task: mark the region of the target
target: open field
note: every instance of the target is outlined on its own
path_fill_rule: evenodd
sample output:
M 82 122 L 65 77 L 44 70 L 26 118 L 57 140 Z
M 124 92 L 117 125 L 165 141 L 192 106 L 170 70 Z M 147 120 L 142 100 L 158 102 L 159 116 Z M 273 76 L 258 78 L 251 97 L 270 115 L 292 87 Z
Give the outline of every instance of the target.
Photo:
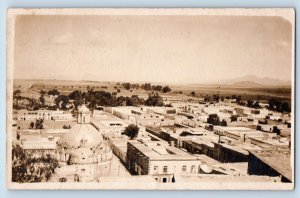
M 223 85 L 186 85 L 182 86 L 178 85 L 177 86 L 173 86 L 171 87 L 174 92 L 182 91 L 183 94 L 187 94 L 188 95 L 193 91 L 195 92 L 196 96 L 205 97 L 203 96 L 210 95 L 208 96 L 215 95 L 224 96 L 241 95 L 243 99 L 248 100 L 248 99 L 255 100 L 260 99 L 258 100 L 264 101 L 262 100 L 267 100 L 274 97 L 275 98 L 282 100 L 287 100 L 287 101 L 291 100 L 291 87 L 287 86 L 252 86 L 254 87 L 248 86 L 243 86 L 227 85 L 221 86 Z
M 275 98 L 281 100 L 290 102 L 291 98 L 291 86 L 253 86 L 231 85 L 174 85 L 170 84 L 172 92 L 165 94 L 161 94 L 163 97 L 174 96 L 180 97 L 184 99 L 191 95 L 191 92 L 194 91 L 197 97 L 201 98 L 207 95 L 211 96 L 214 95 L 224 96 L 241 95 L 243 100 L 259 100 L 263 102 L 267 101 L 271 98 Z M 120 93 L 117 94 L 120 96 L 127 96 L 138 95 L 143 98 L 147 98 L 148 92 L 141 88 L 137 89 L 126 90 L 119 84 L 115 82 L 107 82 L 85 81 L 74 81 L 52 80 L 14 80 L 14 90 L 20 89 L 25 95 L 29 97 L 38 98 L 40 90 L 48 91 L 54 89 L 58 89 L 62 94 L 67 95 L 76 90 L 86 91 L 88 87 L 94 88 L 96 90 L 102 90 L 108 92 L 117 92 L 117 89 L 120 89 Z M 155 82 L 153 85 L 157 85 Z

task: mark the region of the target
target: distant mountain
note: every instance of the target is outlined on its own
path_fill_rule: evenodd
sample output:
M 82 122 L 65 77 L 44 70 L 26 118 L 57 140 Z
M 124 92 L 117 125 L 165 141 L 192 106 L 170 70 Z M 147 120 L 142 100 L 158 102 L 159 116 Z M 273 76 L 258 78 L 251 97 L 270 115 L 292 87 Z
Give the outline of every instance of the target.
M 233 85 L 242 86 L 260 86 L 263 84 L 256 83 L 252 81 L 240 81 L 232 83 Z
M 291 85 L 291 82 L 289 81 L 283 81 L 278 79 L 266 77 L 262 78 L 258 77 L 254 75 L 248 75 L 246 76 L 245 76 L 237 78 L 224 81 L 225 84 L 232 85 L 249 86 L 261 86 L 265 85 L 282 86 Z

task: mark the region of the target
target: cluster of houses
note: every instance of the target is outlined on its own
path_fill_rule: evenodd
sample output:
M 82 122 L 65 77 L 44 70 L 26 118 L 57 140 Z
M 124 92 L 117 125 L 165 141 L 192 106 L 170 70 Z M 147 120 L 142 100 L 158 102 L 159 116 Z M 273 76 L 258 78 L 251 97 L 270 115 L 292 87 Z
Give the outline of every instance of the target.
M 274 181 L 279 179 L 283 182 L 291 182 L 293 179 L 291 175 L 292 170 L 290 160 L 282 159 L 282 155 L 290 156 L 291 150 L 291 115 L 271 111 L 266 108 L 256 109 L 240 106 L 232 101 L 221 102 L 212 104 L 206 103 L 179 101 L 170 101 L 171 107 L 149 107 L 145 106 L 135 107 L 131 106 L 109 107 L 103 107 L 103 110 L 94 110 L 90 118 L 89 122 L 103 137 L 108 142 L 113 153 L 132 175 L 151 175 L 156 182 L 169 183 L 175 182 L 182 177 L 187 175 L 196 178 L 200 175 L 208 175 L 241 176 L 253 180 L 259 175 L 267 180 Z M 62 135 L 72 130 L 72 125 L 69 129 L 56 129 L 50 128 L 38 129 L 31 131 L 21 129 L 21 147 L 25 150 L 46 150 L 55 152 L 55 144 Z M 76 122 L 75 118 L 70 112 L 41 110 L 35 111 L 19 110 L 16 116 L 16 122 L 19 123 L 41 119 L 51 122 Z M 123 133 L 129 124 L 137 125 L 139 129 L 138 137 L 131 139 Z M 226 120 L 226 126 L 217 126 L 207 122 L 210 114 L 216 114 L 220 120 Z M 232 120 L 232 116 L 236 116 L 237 120 Z M 257 168 L 254 164 L 261 164 Z

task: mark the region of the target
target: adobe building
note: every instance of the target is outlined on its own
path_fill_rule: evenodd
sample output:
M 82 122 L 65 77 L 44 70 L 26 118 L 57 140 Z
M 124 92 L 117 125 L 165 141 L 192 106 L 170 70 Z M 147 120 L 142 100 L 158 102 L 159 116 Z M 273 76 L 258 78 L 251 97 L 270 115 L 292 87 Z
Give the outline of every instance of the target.
M 200 172 L 201 162 L 198 158 L 187 153 L 175 147 L 164 145 L 161 146 L 159 141 L 156 143 L 133 140 L 128 142 L 127 147 L 127 168 L 132 174 L 141 175 L 152 175 L 158 182 L 167 183 L 176 181 L 176 176 L 185 175 L 196 174 Z

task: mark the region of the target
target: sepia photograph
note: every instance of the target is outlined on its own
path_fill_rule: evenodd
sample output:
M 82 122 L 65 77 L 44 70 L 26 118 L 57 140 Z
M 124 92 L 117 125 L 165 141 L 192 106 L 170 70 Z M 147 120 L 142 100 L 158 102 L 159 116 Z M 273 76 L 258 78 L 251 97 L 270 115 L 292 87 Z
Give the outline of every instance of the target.
M 151 190 L 294 190 L 294 164 L 295 136 L 294 126 L 295 14 L 292 8 L 236 9 L 230 8 L 222 9 L 178 8 L 174 9 L 110 8 L 94 9 L 88 8 L 32 9 L 12 8 L 7 11 L 7 86 L 6 170 L 7 188 L 12 189 L 48 189 Z

